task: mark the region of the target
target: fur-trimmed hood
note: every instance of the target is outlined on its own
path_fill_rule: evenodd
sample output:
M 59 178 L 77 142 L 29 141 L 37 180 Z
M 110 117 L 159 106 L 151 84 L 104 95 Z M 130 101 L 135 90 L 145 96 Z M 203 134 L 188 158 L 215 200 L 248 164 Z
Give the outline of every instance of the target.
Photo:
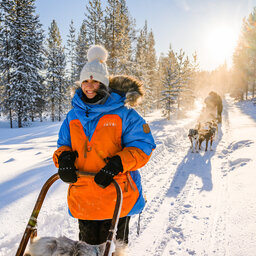
M 109 77 L 109 84 L 110 92 L 112 91 L 123 96 L 125 96 L 125 104 L 129 106 L 133 107 L 140 103 L 144 94 L 143 86 L 142 82 L 135 78 L 130 76 L 124 75 L 115 75 L 117 76 L 113 76 Z M 71 93 L 72 99 L 74 95 L 76 90 L 80 88 L 80 82 L 76 82 L 76 87 L 72 89 Z
M 136 106 L 141 100 L 144 94 L 143 86 L 142 82 L 138 80 L 133 77 L 124 75 L 120 75 L 116 76 L 113 76 L 109 78 L 109 88 L 111 88 L 115 93 L 115 91 L 120 92 L 125 94 L 126 98 L 125 103 L 130 106 Z

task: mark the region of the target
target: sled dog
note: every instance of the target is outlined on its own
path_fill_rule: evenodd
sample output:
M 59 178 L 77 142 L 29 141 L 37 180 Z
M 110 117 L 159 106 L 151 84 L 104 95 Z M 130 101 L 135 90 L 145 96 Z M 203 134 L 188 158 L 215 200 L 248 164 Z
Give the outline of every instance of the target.
M 191 145 L 191 152 L 194 153 L 194 149 L 197 153 L 198 151 L 198 140 L 199 136 L 198 129 L 189 129 L 189 131 L 188 135 Z
M 218 133 L 218 125 L 217 120 L 213 119 L 212 122 L 211 127 L 214 128 L 214 139 Z
M 27 250 L 23 256 L 99 256 L 103 255 L 105 247 L 105 243 L 98 245 L 90 245 L 82 241 L 74 241 L 64 236 L 59 238 L 51 237 L 45 237 L 39 238 L 37 237 L 33 238 L 29 245 Z M 128 256 L 127 251 L 127 246 L 119 241 L 115 241 L 115 253 L 112 255 L 119 256 Z
M 199 146 L 199 150 L 201 150 L 201 145 L 204 140 L 205 140 L 205 151 L 209 150 L 208 149 L 208 143 L 210 140 L 210 150 L 212 150 L 212 146 L 214 138 L 216 132 L 216 128 L 217 127 L 213 126 L 212 121 L 209 121 L 200 126 L 200 129 L 198 130 L 199 136 L 198 142 Z

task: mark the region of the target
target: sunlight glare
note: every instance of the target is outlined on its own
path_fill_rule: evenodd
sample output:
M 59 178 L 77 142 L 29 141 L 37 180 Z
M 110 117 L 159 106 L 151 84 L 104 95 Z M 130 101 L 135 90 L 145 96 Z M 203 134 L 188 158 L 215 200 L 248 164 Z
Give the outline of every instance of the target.
M 219 25 L 214 28 L 209 30 L 208 36 L 206 38 L 206 45 L 210 60 L 220 64 L 218 65 L 224 64 L 225 60 L 228 66 L 230 66 L 231 65 L 232 55 L 236 45 L 238 37 L 239 31 L 235 31 L 231 24 L 230 26 L 224 25 Z

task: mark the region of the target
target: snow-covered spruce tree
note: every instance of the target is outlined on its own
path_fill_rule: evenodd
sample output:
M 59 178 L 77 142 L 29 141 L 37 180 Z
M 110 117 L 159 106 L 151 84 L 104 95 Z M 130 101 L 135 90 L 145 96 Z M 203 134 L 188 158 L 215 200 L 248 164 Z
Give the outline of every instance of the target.
M 38 16 L 35 15 L 35 0 L 13 0 L 9 2 L 9 8 L 11 4 L 11 9 L 8 9 L 8 5 L 4 5 L 7 7 L 6 12 L 6 16 L 9 33 L 8 38 L 10 47 L 8 50 L 8 64 L 6 63 L 9 69 L 8 74 L 9 85 L 7 82 L 7 87 L 8 91 L 6 91 L 8 99 L 5 100 L 5 106 L 8 106 L 12 108 L 12 116 L 17 117 L 18 127 L 22 127 L 25 121 L 26 123 L 33 118 L 35 114 L 42 105 L 37 103 L 41 95 L 39 96 L 42 79 L 39 71 L 43 68 L 42 53 L 43 34 Z
M 47 55 L 46 64 L 47 72 L 46 76 L 47 88 L 47 107 L 51 114 L 51 120 L 55 121 L 56 116 L 60 122 L 62 117 L 68 110 L 68 105 L 67 88 L 68 84 L 67 79 L 65 76 L 65 65 L 66 67 L 64 49 L 62 46 L 62 42 L 60 34 L 59 29 L 55 20 L 53 20 L 49 28 L 49 32 L 47 40 Z
M 149 45 L 149 38 L 147 28 L 147 23 L 146 21 L 144 27 L 140 30 L 140 34 L 137 41 L 136 54 L 136 75 L 142 82 L 143 80 L 145 94 L 141 105 L 139 108 L 145 117 L 147 113 L 151 111 L 155 104 L 154 102 L 155 100 L 154 96 L 152 80 L 155 78 L 153 73 L 154 69 L 152 61 L 153 59 L 153 55 L 148 51 L 152 50 L 154 54 L 154 50 L 152 47 L 152 41 Z M 149 46 L 151 46 L 150 50 Z
M 156 70 L 157 66 L 155 46 L 155 42 L 153 33 L 152 28 L 148 35 L 148 39 L 147 58 L 146 62 L 147 64 L 147 69 L 149 81 L 149 87 L 148 85 L 150 92 L 149 98 L 150 102 L 151 106 L 150 105 L 151 110 L 154 108 L 156 108 L 157 102 L 159 100 L 157 97 L 157 75 Z
M 134 66 L 132 60 L 132 41 L 135 35 L 133 27 L 134 24 L 129 15 L 128 9 L 125 0 L 108 0 L 107 5 L 105 10 L 104 29 L 104 44 L 109 53 L 108 64 L 110 74 L 130 74 L 134 71 Z
M 76 61 L 76 31 L 75 29 L 73 20 L 72 19 L 69 28 L 69 33 L 67 37 L 67 59 L 68 71 L 69 85 L 72 86 L 73 86 L 76 80 L 77 75 L 76 74 L 75 59 Z
M 230 88 L 230 92 L 233 97 L 240 100 L 243 100 L 244 96 L 244 94 L 247 90 L 248 86 L 249 75 L 248 77 L 249 69 L 249 54 L 247 44 L 242 34 L 241 33 L 236 47 L 232 57 L 233 61 L 232 74 L 232 85 Z
M 147 22 L 145 22 L 145 24 L 143 28 L 139 31 L 139 35 L 137 39 L 136 52 L 135 59 L 136 67 L 135 76 L 139 78 L 138 79 L 142 81 L 144 86 L 144 98 L 142 103 L 138 108 L 138 109 L 145 117 L 148 106 L 147 103 L 150 103 L 145 101 L 145 96 L 150 94 L 150 89 L 148 85 L 149 83 L 149 79 L 147 69 L 147 62 L 146 64 L 147 58 L 147 45 L 148 47 L 147 40 L 147 32 L 148 34 L 147 27 Z
M 178 71 L 179 83 L 178 83 L 173 86 L 173 91 L 176 96 L 177 94 L 177 117 L 180 117 L 182 112 L 186 109 L 186 107 L 191 99 L 190 97 L 191 91 L 189 87 L 189 79 L 191 70 L 190 69 L 190 64 L 189 60 L 187 56 L 185 56 L 185 52 L 181 49 L 180 50 L 176 55 Z
M 89 47 L 88 42 L 87 36 L 87 32 L 86 21 L 84 20 L 81 26 L 76 43 L 75 54 L 76 55 L 75 62 L 75 72 L 76 76 L 75 77 L 75 81 L 78 81 L 80 77 L 80 73 L 83 67 L 87 61 L 87 51 Z
M 248 53 L 248 84 L 246 92 L 246 98 L 249 91 L 251 92 L 252 97 L 254 97 L 256 92 L 255 93 L 256 87 L 256 6 L 252 12 L 251 12 L 246 21 L 246 24 L 244 34 L 245 38 L 243 39 L 246 41 L 246 45 Z
M 96 44 L 103 44 L 103 31 L 104 27 L 103 16 L 103 11 L 101 5 L 101 0 L 89 0 L 88 4 L 86 7 L 86 11 L 87 11 L 85 15 L 86 17 L 85 22 L 87 29 L 88 42 L 89 46 Z
M 255 94 L 256 84 L 256 33 L 256 9 L 255 7 L 246 20 L 244 17 L 238 42 L 235 50 L 233 54 L 232 80 L 232 85 L 230 88 L 231 95 L 235 97 L 236 99 L 243 100 L 245 94 L 245 98 L 247 98 L 250 89 L 254 98 Z
M 33 92 L 32 94 L 34 98 L 34 100 L 29 111 L 30 119 L 32 121 L 34 121 L 34 118 L 39 117 L 42 122 L 42 117 L 45 106 L 45 99 L 44 95 L 45 91 L 44 77 L 42 73 L 45 67 L 45 53 L 43 44 L 44 40 L 44 32 L 42 26 L 39 22 L 39 17 L 37 16 L 35 17 L 31 16 L 31 19 L 26 19 L 31 26 L 31 28 L 28 32 L 30 39 L 28 43 L 29 47 L 28 53 L 30 56 L 31 80 Z M 36 1 L 32 0 L 31 3 Z M 27 6 L 27 12 L 29 9 Z
M 233 54 L 233 68 L 232 66 L 233 74 L 233 86 L 231 90 L 232 95 L 236 98 L 242 100 L 244 99 L 244 94 L 246 94 L 247 96 L 249 80 L 250 64 L 250 56 L 249 47 L 250 47 L 247 41 L 248 33 L 248 26 L 247 21 L 248 20 L 244 19 L 236 48 Z
M 121 4 L 120 11 L 121 14 L 120 19 L 120 46 L 119 46 L 122 51 L 119 51 L 117 67 L 116 68 L 116 74 L 122 74 L 133 75 L 136 69 L 136 65 L 134 60 L 135 52 L 133 45 L 135 45 L 136 39 L 135 21 L 131 16 L 129 12 L 128 8 L 126 4 L 126 0 L 120 0 L 120 6 Z
M 163 86 L 165 79 L 167 75 L 167 70 L 169 69 L 165 68 L 168 66 L 168 60 L 164 53 L 161 53 L 159 58 L 157 62 L 157 70 L 156 83 L 155 88 L 156 86 L 156 105 L 157 109 L 160 109 L 162 104 L 162 91 L 164 90 L 164 86 Z
M 10 57 L 11 46 L 10 35 L 10 30 L 12 23 L 12 15 L 14 3 L 13 1 L 3 0 L 0 3 L 0 111 L 7 115 L 9 119 L 11 129 L 13 126 L 13 114 L 12 107 L 10 99 L 11 92 L 10 77 L 10 71 L 12 60 Z
M 177 108 L 177 101 L 178 93 L 176 89 L 176 88 L 180 83 L 180 79 L 178 65 L 176 55 L 173 50 L 171 46 L 170 45 L 169 53 L 168 51 L 167 63 L 165 67 L 166 70 L 165 75 L 163 79 L 163 85 L 164 89 L 162 92 L 162 101 L 161 99 L 162 105 L 162 110 L 163 116 L 167 117 L 168 121 L 170 118 L 171 112 L 174 112 Z
M 197 53 L 196 52 L 192 54 L 192 61 L 189 62 L 188 72 L 187 81 L 187 87 L 184 93 L 183 97 L 186 99 L 187 103 L 185 107 L 188 109 L 194 106 L 194 102 L 196 97 L 200 94 L 196 95 L 197 91 L 197 80 L 199 72 L 199 65 L 197 55 Z

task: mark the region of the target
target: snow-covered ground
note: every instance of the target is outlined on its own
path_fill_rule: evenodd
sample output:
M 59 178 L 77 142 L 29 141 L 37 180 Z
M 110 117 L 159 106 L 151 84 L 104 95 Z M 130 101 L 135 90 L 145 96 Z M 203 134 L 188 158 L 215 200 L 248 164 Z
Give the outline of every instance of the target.
M 200 111 L 200 103 L 195 110 L 189 112 L 187 118 L 176 121 L 168 121 L 162 118 L 159 111 L 146 118 L 150 124 L 157 146 L 150 161 L 141 171 L 143 178 L 144 191 L 147 199 L 147 204 L 141 216 L 140 227 L 140 234 L 137 236 L 138 216 L 134 216 L 131 221 L 130 232 L 129 255 L 134 256 L 186 255 L 209 256 L 213 255 L 244 256 L 256 256 L 256 250 L 256 149 L 256 107 L 250 102 L 234 103 L 228 96 L 224 103 L 223 123 L 219 126 L 219 130 L 212 151 L 196 153 L 191 153 L 189 149 L 190 144 L 187 135 L 189 128 L 193 128 Z M 48 178 L 57 171 L 52 162 L 52 154 L 56 147 L 57 134 L 61 123 L 43 123 L 29 128 L 13 129 L 6 128 L 6 123 L 0 121 L 0 256 L 7 256 L 15 254 L 38 195 L 42 186 Z M 38 218 L 38 236 L 59 236 L 64 235 L 77 241 L 78 233 L 77 221 L 69 216 L 67 212 L 66 193 L 67 185 L 58 180 L 53 184 L 48 193 Z

